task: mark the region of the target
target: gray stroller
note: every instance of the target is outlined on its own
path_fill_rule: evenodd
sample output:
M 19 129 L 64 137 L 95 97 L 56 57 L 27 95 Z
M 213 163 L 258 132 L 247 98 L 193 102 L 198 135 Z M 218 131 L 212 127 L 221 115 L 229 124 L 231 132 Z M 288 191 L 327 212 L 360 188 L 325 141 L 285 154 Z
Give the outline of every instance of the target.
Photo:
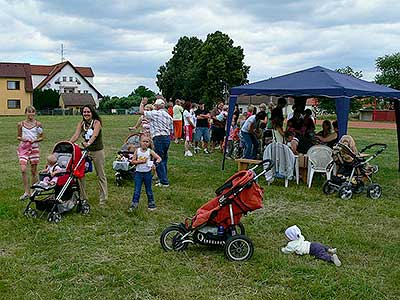
M 121 186 L 125 180 L 133 180 L 135 172 L 135 166 L 130 163 L 130 159 L 131 159 L 133 155 L 135 150 L 140 146 L 140 134 L 135 133 L 130 135 L 126 138 L 125 142 L 121 147 L 117 154 L 115 159 L 113 162 L 113 169 L 115 172 L 115 183 L 117 186 Z

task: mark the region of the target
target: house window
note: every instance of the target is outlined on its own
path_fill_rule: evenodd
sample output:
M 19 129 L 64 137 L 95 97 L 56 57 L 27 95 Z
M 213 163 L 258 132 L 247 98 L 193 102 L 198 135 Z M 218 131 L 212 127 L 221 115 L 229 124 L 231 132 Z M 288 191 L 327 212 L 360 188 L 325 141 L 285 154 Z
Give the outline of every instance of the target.
M 70 76 L 69 79 L 70 83 L 71 82 L 73 81 L 73 77 Z
M 88 90 L 84 90 L 85 95 L 87 92 L 88 94 Z
M 7 89 L 10 90 L 19 90 L 20 88 L 20 82 L 18 81 L 7 81 Z
M 65 76 L 62 77 L 62 78 L 64 82 L 67 81 L 67 77 Z
M 20 100 L 16 99 L 8 99 L 7 105 L 8 109 L 20 109 L 21 107 L 21 105 Z

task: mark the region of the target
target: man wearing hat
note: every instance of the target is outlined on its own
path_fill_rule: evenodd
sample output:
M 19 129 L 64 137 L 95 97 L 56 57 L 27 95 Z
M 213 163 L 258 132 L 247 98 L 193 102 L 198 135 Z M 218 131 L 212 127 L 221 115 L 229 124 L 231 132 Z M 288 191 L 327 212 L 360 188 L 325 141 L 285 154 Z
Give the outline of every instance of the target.
M 159 179 L 159 183 L 155 186 L 165 187 L 169 187 L 169 183 L 167 169 L 168 156 L 168 152 L 170 144 L 170 137 L 173 132 L 173 123 L 172 118 L 165 109 L 165 102 L 161 99 L 157 99 L 154 104 L 156 110 L 149 111 L 145 111 L 144 107 L 147 103 L 147 98 L 143 97 L 139 107 L 139 112 L 145 116 L 150 122 L 150 132 L 153 142 L 154 146 L 154 150 L 162 159 L 160 163 L 156 167 L 156 171 Z

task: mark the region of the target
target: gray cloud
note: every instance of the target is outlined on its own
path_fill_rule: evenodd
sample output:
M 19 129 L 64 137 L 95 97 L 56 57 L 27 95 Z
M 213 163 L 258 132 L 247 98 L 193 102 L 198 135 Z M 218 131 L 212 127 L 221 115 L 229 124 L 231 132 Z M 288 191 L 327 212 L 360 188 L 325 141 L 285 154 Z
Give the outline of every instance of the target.
M 96 75 L 95 82 L 103 94 L 124 95 L 130 93 L 138 84 L 143 84 L 156 91 L 155 76 L 158 68 L 170 58 L 173 47 L 181 36 L 195 36 L 204 40 L 208 34 L 220 30 L 227 34 L 244 49 L 246 64 L 251 66 L 249 80 L 253 81 L 283 74 L 317 65 L 321 65 L 333 69 L 349 65 L 358 70 L 362 70 L 365 79 L 372 79 L 375 74 L 375 59 L 379 56 L 398 52 L 400 48 L 400 24 L 397 14 L 400 10 L 400 2 L 391 0 L 290 1 L 237 1 L 233 0 L 179 1 L 129 1 L 125 0 L 111 1 L 50 1 L 40 0 L 12 1 L 0 0 L 0 40 L 4 42 L 0 48 L 0 61 L 29 62 L 35 64 L 53 64 L 60 61 L 59 45 L 64 44 L 66 58 L 76 65 L 92 67 Z

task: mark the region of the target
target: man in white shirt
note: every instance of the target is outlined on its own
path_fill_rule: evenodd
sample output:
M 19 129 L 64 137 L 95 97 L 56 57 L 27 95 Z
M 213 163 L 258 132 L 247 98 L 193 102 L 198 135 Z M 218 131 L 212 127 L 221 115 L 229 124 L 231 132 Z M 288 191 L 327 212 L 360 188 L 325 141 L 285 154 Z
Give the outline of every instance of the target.
M 154 104 L 156 110 L 149 111 L 145 111 L 143 106 L 147 104 L 147 98 L 143 98 L 140 104 L 139 111 L 149 120 L 150 124 L 150 131 L 154 146 L 154 151 L 160 156 L 162 160 L 156 167 L 156 171 L 160 182 L 156 186 L 167 187 L 169 186 L 168 174 L 167 170 L 168 156 L 168 152 L 170 144 L 170 137 L 173 132 L 173 122 L 171 117 L 165 109 L 165 102 L 161 99 L 157 99 Z

